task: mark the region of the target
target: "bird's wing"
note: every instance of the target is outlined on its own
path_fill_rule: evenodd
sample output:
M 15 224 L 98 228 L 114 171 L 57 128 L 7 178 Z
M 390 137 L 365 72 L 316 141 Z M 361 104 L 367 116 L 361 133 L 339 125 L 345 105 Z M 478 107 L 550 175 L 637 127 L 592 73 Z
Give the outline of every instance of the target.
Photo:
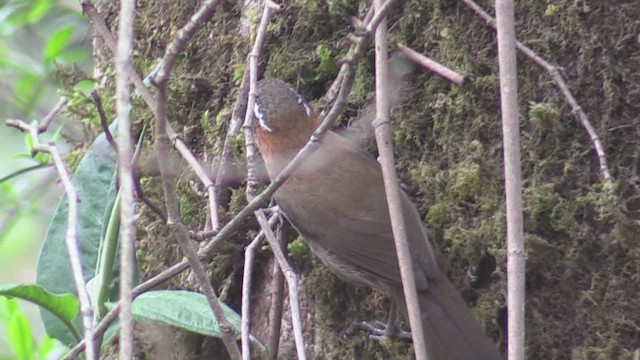
M 325 164 L 314 174 L 308 174 L 290 179 L 276 195 L 276 199 L 293 225 L 307 241 L 316 254 L 331 268 L 327 262 L 331 260 L 342 261 L 342 267 L 352 267 L 354 272 L 362 272 L 380 282 L 401 285 L 401 279 L 389 216 L 380 166 L 369 154 L 357 148 L 338 135 L 329 134 L 316 156 L 324 159 L 316 162 Z M 417 212 L 407 197 L 403 194 L 403 211 L 412 254 L 412 261 L 417 275 L 422 275 L 422 279 L 417 279 L 419 289 L 426 285 L 426 278 L 437 273 L 437 267 L 432 271 L 429 267 L 429 261 L 433 256 Z M 323 255 L 333 257 L 332 259 L 322 259 Z

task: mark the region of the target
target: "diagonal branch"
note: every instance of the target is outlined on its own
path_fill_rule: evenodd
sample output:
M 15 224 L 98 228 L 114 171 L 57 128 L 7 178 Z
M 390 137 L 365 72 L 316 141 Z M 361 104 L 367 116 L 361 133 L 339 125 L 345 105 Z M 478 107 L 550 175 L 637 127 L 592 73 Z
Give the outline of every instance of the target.
M 601 177 L 606 184 L 612 184 L 613 178 L 609 172 L 605 153 L 599 137 L 595 129 L 589 120 L 586 114 L 575 98 L 572 94 L 566 82 L 560 73 L 560 67 L 553 65 L 545 60 L 528 47 L 521 42 L 516 40 L 516 48 L 524 54 L 548 73 L 554 81 L 572 110 L 572 112 L 577 118 L 582 127 L 586 130 L 596 152 L 598 158 Z M 481 18 L 489 25 L 495 29 L 496 27 L 496 21 L 491 16 L 472 0 L 460 0 L 469 7 Z

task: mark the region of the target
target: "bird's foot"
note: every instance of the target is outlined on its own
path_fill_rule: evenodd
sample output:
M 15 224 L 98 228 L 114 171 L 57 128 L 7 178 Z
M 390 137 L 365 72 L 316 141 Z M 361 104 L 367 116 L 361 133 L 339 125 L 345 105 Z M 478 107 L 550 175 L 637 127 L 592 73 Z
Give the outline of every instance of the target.
M 401 329 L 396 326 L 391 326 L 380 321 L 373 321 L 371 322 L 362 321 L 354 323 L 360 329 L 370 332 L 369 338 L 379 341 L 381 341 L 387 338 L 395 338 L 407 340 L 411 340 L 412 338 L 411 332 Z

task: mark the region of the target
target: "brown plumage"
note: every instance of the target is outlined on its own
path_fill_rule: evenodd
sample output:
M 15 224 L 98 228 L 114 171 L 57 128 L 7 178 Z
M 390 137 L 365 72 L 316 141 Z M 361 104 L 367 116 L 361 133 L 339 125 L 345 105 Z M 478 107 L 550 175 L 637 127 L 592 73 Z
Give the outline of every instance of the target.
M 380 166 L 368 153 L 350 140 L 329 130 L 320 146 L 282 186 L 273 197 L 290 222 L 304 238 L 316 256 L 337 276 L 351 283 L 379 288 L 389 292 L 404 306 L 400 273 L 390 222 Z M 430 244 L 418 213 L 408 197 L 403 192 L 403 211 L 412 257 L 428 351 L 431 360 L 502 359 L 494 344 L 486 336 L 457 291 L 438 267 L 435 254 Z M 269 177 L 273 179 L 303 147 L 319 123 L 319 119 L 302 98 L 284 81 L 266 78 L 258 83 L 255 111 L 258 144 L 266 165 Z

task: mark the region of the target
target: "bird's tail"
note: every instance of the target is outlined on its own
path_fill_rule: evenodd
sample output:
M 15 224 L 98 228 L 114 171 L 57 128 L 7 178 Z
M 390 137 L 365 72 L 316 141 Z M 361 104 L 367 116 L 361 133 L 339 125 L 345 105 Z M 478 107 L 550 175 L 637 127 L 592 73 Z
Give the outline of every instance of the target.
M 499 360 L 503 359 L 494 343 L 485 335 L 483 330 L 457 291 L 445 277 L 429 283 L 427 290 L 419 292 L 419 304 L 421 310 L 425 341 L 430 360 Z

